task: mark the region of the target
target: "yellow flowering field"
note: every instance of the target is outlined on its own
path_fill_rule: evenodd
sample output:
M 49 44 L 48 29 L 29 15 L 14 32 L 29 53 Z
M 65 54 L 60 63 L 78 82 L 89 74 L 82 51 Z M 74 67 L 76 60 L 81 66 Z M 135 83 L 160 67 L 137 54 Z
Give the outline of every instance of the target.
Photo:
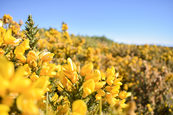
M 153 45 L 137 45 L 119 44 L 107 39 L 106 37 L 98 37 L 78 36 L 68 33 L 68 26 L 66 23 L 62 23 L 61 30 L 38 28 L 34 22 L 31 15 L 29 15 L 25 23 L 25 29 L 21 30 L 22 22 L 19 23 L 15 22 L 11 16 L 5 14 L 0 20 L 0 115 L 173 115 L 173 48 Z

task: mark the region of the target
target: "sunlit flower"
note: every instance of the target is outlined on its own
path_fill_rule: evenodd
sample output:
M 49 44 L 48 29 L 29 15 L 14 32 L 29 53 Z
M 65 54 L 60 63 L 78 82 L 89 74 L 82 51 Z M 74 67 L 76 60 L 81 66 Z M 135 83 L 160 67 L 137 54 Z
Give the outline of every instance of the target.
M 32 81 L 36 81 L 36 80 L 40 78 L 38 77 L 40 76 L 36 75 L 35 71 L 33 74 L 32 72 L 32 76 L 31 74 L 30 78 Z
M 11 110 L 10 109 L 7 105 L 3 104 L 0 104 L 0 114 L 3 115 L 10 115 L 7 113 Z
M 44 94 L 49 83 L 48 81 L 48 77 L 47 77 L 44 76 L 40 78 L 34 82 L 30 88 L 22 93 L 17 99 L 17 105 L 18 109 L 24 113 L 24 114 L 28 114 L 37 115 L 39 112 L 39 110 L 36 104 L 37 100 L 41 99 Z
M 96 82 L 95 85 L 95 89 L 97 90 L 102 88 L 106 83 L 107 82 L 104 81 L 100 82 Z
M 115 68 L 113 67 L 109 68 L 108 68 L 106 72 L 107 79 L 106 82 L 110 85 L 112 85 L 115 78 Z
M 2 40 L 4 44 L 15 44 L 16 37 L 15 39 L 12 35 L 12 30 L 10 29 L 6 30 L 1 27 L 0 28 L 0 38 L 1 36 L 0 40 L 1 38 L 0 42 L 2 45 Z
M 96 99 L 96 100 L 100 100 L 102 96 L 105 96 L 105 91 L 101 89 L 99 91 L 98 89 L 96 96 L 95 95 Z
M 41 71 L 40 69 L 40 74 L 41 76 L 45 76 L 54 77 L 56 75 L 56 71 L 57 67 L 55 64 L 45 63 L 42 65 Z
M 112 94 L 106 94 L 106 99 L 108 103 L 112 106 L 114 106 L 114 105 L 119 103 L 119 100 L 115 98 Z
M 86 81 L 83 83 L 83 97 L 85 97 L 92 93 L 93 92 L 94 92 L 95 87 L 95 83 L 93 79 L 90 79 Z
M 130 94 L 132 93 L 129 93 L 125 91 L 121 91 L 119 94 L 119 97 L 122 99 L 124 99 L 132 95 Z
M 18 59 L 22 62 L 24 62 L 22 63 L 26 62 L 26 57 L 24 56 L 25 50 L 29 49 L 30 48 L 29 43 L 29 39 L 25 39 L 19 46 L 17 46 L 14 52 L 15 55 L 17 59 Z
M 72 107 L 72 115 L 86 115 L 87 109 L 86 103 L 82 100 L 77 100 L 73 102 Z
M 8 14 L 5 14 L 3 17 L 3 21 L 5 24 L 10 22 L 14 19 Z
M 63 23 L 62 26 L 62 31 L 66 31 L 68 28 L 67 24 Z
M 74 83 L 78 80 L 78 76 L 76 70 L 76 66 L 69 57 L 67 60 L 67 64 L 63 66 L 64 70 L 64 72 L 65 76 L 66 76 Z
M 3 57 L 0 57 L 0 85 L 1 83 L 0 94 L 1 96 L 5 96 L 5 95 L 7 91 L 8 88 L 9 90 L 10 82 L 9 80 L 13 77 L 14 73 L 14 67 L 13 63 L 6 61 L 8 60 Z M 5 69 L 4 67 L 5 65 Z
M 84 76 L 92 72 L 93 70 L 93 64 L 91 63 L 89 63 L 87 64 L 82 67 L 80 72 L 81 76 Z
M 54 55 L 53 53 L 48 52 L 44 52 L 40 54 L 40 57 L 43 62 L 50 62 L 52 59 Z
M 37 66 L 37 61 L 36 63 L 38 56 L 35 51 L 31 50 L 33 51 L 29 51 L 27 55 L 27 63 L 32 66 L 35 67 Z

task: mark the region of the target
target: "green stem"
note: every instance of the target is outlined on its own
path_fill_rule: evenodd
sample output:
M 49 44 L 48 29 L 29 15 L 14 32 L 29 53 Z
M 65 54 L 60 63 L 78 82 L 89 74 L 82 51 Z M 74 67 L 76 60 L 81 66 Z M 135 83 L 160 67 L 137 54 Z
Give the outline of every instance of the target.
M 100 115 L 102 115 L 102 98 L 101 96 L 100 103 Z
M 46 115 L 48 115 L 48 91 L 46 97 L 47 97 L 46 100 Z

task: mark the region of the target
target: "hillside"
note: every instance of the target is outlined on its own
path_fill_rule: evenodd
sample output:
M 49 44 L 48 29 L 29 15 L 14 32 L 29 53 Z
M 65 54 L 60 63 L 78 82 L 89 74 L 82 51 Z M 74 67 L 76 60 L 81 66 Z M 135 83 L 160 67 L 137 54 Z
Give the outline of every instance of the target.
M 120 115 L 133 115 L 137 114 L 156 115 L 169 115 L 173 114 L 173 48 L 154 45 L 138 45 L 120 44 L 108 39 L 104 36 L 99 37 L 95 36 L 82 36 L 70 34 L 68 32 L 68 25 L 64 23 L 62 25 L 62 30 L 57 30 L 52 28 L 48 29 L 38 28 L 35 25 L 31 15 L 30 14 L 26 22 L 25 29 L 21 31 L 20 29 L 22 25 L 12 20 L 11 15 L 4 15 L 1 21 L 2 25 L 0 28 L 0 82 L 1 86 L 0 93 L 0 114 L 8 115 L 9 114 L 27 114 L 36 115 L 40 114 L 51 115 L 62 115 L 66 114 L 75 115 L 93 115 L 97 114 Z

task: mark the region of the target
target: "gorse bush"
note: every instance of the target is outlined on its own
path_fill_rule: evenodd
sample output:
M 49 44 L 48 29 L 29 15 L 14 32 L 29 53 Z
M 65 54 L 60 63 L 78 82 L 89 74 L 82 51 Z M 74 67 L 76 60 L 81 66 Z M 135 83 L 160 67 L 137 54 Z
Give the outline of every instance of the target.
M 35 25 L 31 15 L 29 15 L 26 24 L 25 29 L 21 31 L 19 27 L 23 26 L 14 21 L 10 15 L 4 15 L 0 22 L 0 106 L 0 114 L 5 115 L 11 114 L 18 115 L 90 115 L 98 115 L 96 114 L 116 115 L 155 114 L 169 115 L 173 114 L 173 92 L 172 88 L 173 84 L 173 48 L 151 45 L 128 45 L 115 43 L 103 36 L 102 37 L 77 36 L 68 33 L 68 27 L 66 23 L 62 22 L 62 27 L 60 31 L 52 28 L 48 29 L 37 28 Z

